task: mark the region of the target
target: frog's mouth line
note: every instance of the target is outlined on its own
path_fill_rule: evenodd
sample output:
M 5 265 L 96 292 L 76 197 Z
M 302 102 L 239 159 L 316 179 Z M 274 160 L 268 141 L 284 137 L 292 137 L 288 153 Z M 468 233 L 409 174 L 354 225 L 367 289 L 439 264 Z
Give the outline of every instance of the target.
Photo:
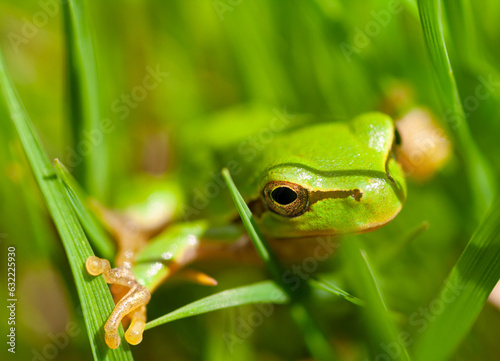
M 351 197 L 357 201 L 360 202 L 363 195 L 363 192 L 358 188 L 350 190 L 343 190 L 321 191 L 314 191 L 309 193 L 310 200 L 310 204 L 313 204 L 324 199 L 339 199 Z

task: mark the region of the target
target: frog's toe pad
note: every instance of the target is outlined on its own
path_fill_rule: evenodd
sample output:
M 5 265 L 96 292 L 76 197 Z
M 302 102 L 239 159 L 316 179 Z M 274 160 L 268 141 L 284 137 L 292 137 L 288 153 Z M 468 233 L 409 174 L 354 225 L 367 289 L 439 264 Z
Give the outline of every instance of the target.
M 133 322 L 132 322 L 125 334 L 125 338 L 129 344 L 136 345 L 140 343 L 142 341 L 143 337 L 143 333 L 145 326 L 145 322 L 141 320 Z
M 114 349 L 116 349 L 120 344 L 120 339 L 117 333 L 110 333 L 106 332 L 105 335 L 105 341 L 109 348 Z
M 88 273 L 93 276 L 97 276 L 101 274 L 110 269 L 110 263 L 106 259 L 102 259 L 95 256 L 90 256 L 86 261 L 85 265 Z

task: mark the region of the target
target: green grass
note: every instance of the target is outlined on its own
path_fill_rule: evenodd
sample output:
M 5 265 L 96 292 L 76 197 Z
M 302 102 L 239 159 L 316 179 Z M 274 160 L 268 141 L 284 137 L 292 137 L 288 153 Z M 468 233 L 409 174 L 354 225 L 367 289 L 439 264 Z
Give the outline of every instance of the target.
M 429 55 L 432 61 L 438 83 L 441 89 L 445 114 L 445 120 L 454 134 L 458 149 L 463 160 L 475 203 L 476 215 L 480 218 L 490 205 L 495 194 L 497 186 L 492 172 L 471 136 L 465 113 L 457 86 L 447 49 L 445 37 L 445 29 L 447 22 L 442 20 L 443 14 L 441 1 L 431 0 L 418 0 L 421 21 Z M 465 40 L 465 44 L 471 44 L 470 40 Z M 466 39 L 471 35 L 467 34 Z
M 251 212 L 238 191 L 232 179 L 228 169 L 224 168 L 222 171 L 224 179 L 228 185 L 230 193 L 245 227 L 248 232 L 257 252 L 274 280 L 289 297 L 291 302 L 291 315 L 298 326 L 301 330 L 306 343 L 314 359 L 320 361 L 335 360 L 337 359 L 323 333 L 311 315 L 310 305 L 307 305 L 310 292 L 310 286 L 307 281 L 303 281 L 296 290 L 286 283 L 283 276 L 285 271 L 284 267 L 282 266 L 266 240 L 259 231 Z
M 451 273 L 440 294 L 436 298 L 444 303 L 443 309 L 425 332 L 417 340 L 415 347 L 415 360 L 444 360 L 448 359 L 465 335 L 469 331 L 491 292 L 500 278 L 500 237 L 498 232 L 499 218 L 499 201 L 492 202 L 497 190 L 497 182 L 490 167 L 483 158 L 470 134 L 465 114 L 448 55 L 444 32 L 446 22 L 441 21 L 442 13 L 441 5 L 438 1 L 428 0 L 418 0 L 419 8 L 425 39 L 443 95 L 443 105 L 454 112 L 456 123 L 450 127 L 455 130 L 458 147 L 462 154 L 464 164 L 476 203 L 476 215 L 483 215 L 488 206 L 490 209 L 484 220 L 478 227 Z M 466 24 L 470 24 L 470 15 L 464 12 L 469 5 L 465 0 L 459 2 L 460 14 L 467 18 Z M 462 33 L 468 51 L 473 51 L 471 35 Z M 450 291 L 455 294 L 449 298 Z
M 421 334 L 415 345 L 414 351 L 416 360 L 447 360 L 469 331 L 478 316 L 488 297 L 500 278 L 500 220 L 500 199 L 497 199 L 492 205 L 490 210 L 476 230 L 463 253 L 451 272 L 440 293 L 435 297 L 445 305 L 442 310 L 424 333 Z
M 90 281 L 84 266 L 86 259 L 93 254 L 92 250 L 76 216 L 69 204 L 62 186 L 57 177 L 26 112 L 17 95 L 6 69 L 2 53 L 0 51 L 0 84 L 13 124 L 17 131 L 33 173 L 42 193 L 49 211 L 63 243 L 77 289 L 83 312 L 88 336 L 94 359 L 105 360 L 128 360 L 132 359 L 128 345 L 123 345 L 115 351 L 110 351 L 104 342 L 102 327 L 113 307 L 111 295 L 103 279 L 97 279 Z
M 289 302 L 289 298 L 284 291 L 271 281 L 264 281 L 256 284 L 245 286 L 223 291 L 196 301 L 158 318 L 154 320 L 149 321 L 146 326 L 146 330 L 150 329 L 169 322 L 222 309 L 239 306 L 247 304 L 270 303 L 280 304 Z
M 135 178 L 175 175 L 180 149 L 178 135 L 186 122 L 196 129 L 230 109 L 254 105 L 267 109 L 286 109 L 289 114 L 314 114 L 310 121 L 335 121 L 373 110 L 385 109 L 396 117 L 415 107 L 426 107 L 447 130 L 455 151 L 449 163 L 427 182 L 419 183 L 409 180 L 408 198 L 400 216 L 376 232 L 345 238 L 332 257 L 301 282 L 300 291 L 292 291 L 282 278 L 289 268 L 276 259 L 252 221 L 252 217 L 225 173 L 242 219 L 264 263 L 263 269 L 235 263 L 196 264 L 220 282 L 216 288 L 206 288 L 173 280 L 156 291 L 148 308 L 149 320 L 142 344 L 132 348 L 136 360 L 168 358 L 178 360 L 288 360 L 292 359 L 343 360 L 392 359 L 426 361 L 495 359 L 499 355 L 500 312 L 485 301 L 500 277 L 498 177 L 500 173 L 498 145 L 500 102 L 498 61 L 498 1 L 404 1 L 396 13 L 390 11 L 390 0 L 314 1 L 254 1 L 230 2 L 222 20 L 210 0 L 193 3 L 182 0 L 114 3 L 70 0 L 16 50 L 10 35 L 23 33 L 24 17 L 29 21 L 42 9 L 36 2 L 0 0 L 0 46 L 6 59 L 0 59 L 0 157 L 0 234 L 0 248 L 14 243 L 18 250 L 18 300 L 18 358 L 31 360 L 33 349 L 42 352 L 71 320 L 87 331 L 71 339 L 67 347 L 58 349 L 57 360 L 133 359 L 125 342 L 114 352 L 104 345 L 102 327 L 114 304 L 102 277 L 88 277 L 84 268 L 85 259 L 94 252 L 112 260 L 116 247 L 88 206 L 91 197 L 112 208 L 140 194 Z M 69 149 L 75 150 L 104 119 L 110 119 L 114 127 L 75 167 L 68 163 Z M 123 98 L 142 85 L 148 69 L 158 66 L 170 76 L 130 105 Z M 261 303 L 274 303 L 272 314 L 254 327 L 247 326 Z M 387 106 L 387 99 L 397 87 L 410 89 L 407 104 Z M 49 270 L 55 277 L 51 287 L 40 291 L 31 276 Z M 494 79 L 485 98 L 476 98 L 483 79 Z M 353 45 L 357 50 L 347 59 L 341 44 Z M 223 335 L 239 336 L 229 349 Z M 369 26 L 378 22 L 379 30 L 368 36 Z M 421 315 L 421 309 L 432 309 L 427 319 Z M 471 97 L 479 101 L 471 111 Z M 79 303 L 84 316 L 78 316 Z
M 357 293 L 366 302 L 361 312 L 367 326 L 364 331 L 368 339 L 371 358 L 375 359 L 388 356 L 384 345 L 397 345 L 397 352 L 390 356 L 396 360 L 411 360 L 405 344 L 401 344 L 399 336 L 401 332 L 396 325 L 386 302 L 380 282 L 366 252 L 356 239 L 347 239 L 346 241 L 344 257 L 348 258 L 344 262 L 349 263 L 348 269 L 350 282 Z
M 64 12 L 65 31 L 64 33 L 68 64 L 67 91 L 69 95 L 67 98 L 69 102 L 67 117 L 68 123 L 72 126 L 73 140 L 73 145 L 77 150 L 79 144 L 85 139 L 93 139 L 95 130 L 99 129 L 99 125 L 103 118 L 100 109 L 102 102 L 100 97 L 101 87 L 99 83 L 94 46 L 94 39 L 89 22 L 90 16 L 86 2 L 81 0 L 71 0 L 62 4 Z M 92 146 L 87 154 L 83 157 L 77 167 L 76 174 L 81 175 L 79 179 L 87 190 L 100 198 L 104 200 L 109 191 L 108 177 L 109 167 L 106 161 L 108 149 L 107 140 L 102 137 L 98 140 L 92 140 Z
M 60 161 L 56 159 L 54 162 L 54 166 L 57 176 L 63 185 L 66 192 L 66 195 L 83 228 L 88 235 L 92 244 L 100 256 L 107 259 L 113 259 L 116 251 L 115 249 L 115 245 L 110 237 L 99 223 L 91 212 L 89 205 L 91 201 L 88 195 L 83 190 L 72 176 Z

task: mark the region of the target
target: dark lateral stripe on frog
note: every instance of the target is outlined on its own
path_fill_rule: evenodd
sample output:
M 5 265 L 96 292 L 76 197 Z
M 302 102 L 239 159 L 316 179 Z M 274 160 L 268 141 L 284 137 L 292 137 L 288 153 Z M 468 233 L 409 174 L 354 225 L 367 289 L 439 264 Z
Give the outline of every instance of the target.
M 314 191 L 309 193 L 310 204 L 313 204 L 321 200 L 326 199 L 338 199 L 352 197 L 359 202 L 363 194 L 359 189 L 354 189 L 350 190 L 342 190 L 320 191 Z
M 326 199 L 341 199 L 351 197 L 360 202 L 363 194 L 359 189 L 353 189 L 351 190 L 342 190 L 320 191 L 313 191 L 309 193 L 309 203 L 308 208 L 313 204 L 319 201 Z M 254 216 L 259 217 L 268 209 L 260 197 L 249 202 L 248 201 L 248 206 Z

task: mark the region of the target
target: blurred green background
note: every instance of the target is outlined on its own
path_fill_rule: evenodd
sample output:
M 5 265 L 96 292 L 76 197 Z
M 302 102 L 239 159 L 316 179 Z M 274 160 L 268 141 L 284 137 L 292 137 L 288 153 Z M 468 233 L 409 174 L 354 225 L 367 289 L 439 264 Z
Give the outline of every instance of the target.
M 176 144 L 184 140 L 179 136 L 185 124 L 205 124 L 215 114 L 237 106 L 255 104 L 270 109 L 283 109 L 296 114 L 311 114 L 319 118 L 344 119 L 368 111 L 384 109 L 395 89 L 407 89 L 407 107 L 427 106 L 445 129 L 449 127 L 425 47 L 416 5 L 413 1 L 359 0 L 272 1 L 260 0 L 207 0 L 127 1 L 88 2 L 91 28 L 94 35 L 101 118 L 110 119 L 112 130 L 106 135 L 98 175 L 92 184 L 80 177 L 90 192 L 106 204 L 113 205 L 130 178 L 145 173 L 161 175 L 176 167 Z M 0 213 L 0 254 L 4 255 L 8 245 L 16 245 L 18 308 L 17 360 L 32 360 L 38 353 L 42 359 L 87 360 L 92 358 L 77 297 L 62 246 L 25 161 L 20 145 L 2 101 L 0 105 Z M 363 235 L 379 274 L 383 288 L 398 325 L 415 337 L 430 321 L 420 314 L 422 306 L 428 308 L 479 222 L 471 204 L 475 203 L 459 160 L 455 155 L 429 182 L 410 182 L 407 204 L 393 223 L 373 233 Z M 51 158 L 60 158 L 67 166 L 76 162 L 72 151 L 78 144 L 72 132 L 78 119 L 71 118 L 70 99 L 62 7 L 58 1 L 0 0 L 0 41 L 12 78 Z M 136 360 L 166 359 L 173 360 L 298 360 L 308 358 L 307 348 L 283 305 L 230 353 L 223 336 L 255 309 L 249 306 L 174 322 L 146 332 L 144 342 L 132 349 Z M 448 18 L 450 54 L 462 99 L 474 97 L 479 86 L 489 79 L 492 85 L 486 98 L 464 104 L 472 134 L 498 180 L 500 173 L 500 95 L 498 65 L 500 54 L 499 1 L 473 2 L 465 17 L 460 17 L 451 1 L 445 1 Z M 342 360 L 363 360 L 367 355 L 363 321 L 358 317 L 355 306 L 321 293 L 314 311 Z M 163 287 L 154 296 L 148 311 L 151 319 L 213 292 L 267 277 L 263 270 L 231 264 L 212 268 L 211 272 L 220 281 L 216 290 L 175 281 Z M 500 358 L 500 312 L 488 304 L 455 355 L 453 360 L 494 360 Z M 168 73 L 152 90 L 137 90 L 152 71 Z M 341 274 L 342 262 L 334 257 L 320 266 L 326 273 Z M 425 221 L 430 227 L 406 244 L 409 234 Z M 75 176 L 83 172 L 81 163 L 74 168 Z M 53 353 L 42 355 L 48 344 Z M 393 109 L 395 117 L 405 109 Z M 6 313 L 2 306 L 2 328 Z

